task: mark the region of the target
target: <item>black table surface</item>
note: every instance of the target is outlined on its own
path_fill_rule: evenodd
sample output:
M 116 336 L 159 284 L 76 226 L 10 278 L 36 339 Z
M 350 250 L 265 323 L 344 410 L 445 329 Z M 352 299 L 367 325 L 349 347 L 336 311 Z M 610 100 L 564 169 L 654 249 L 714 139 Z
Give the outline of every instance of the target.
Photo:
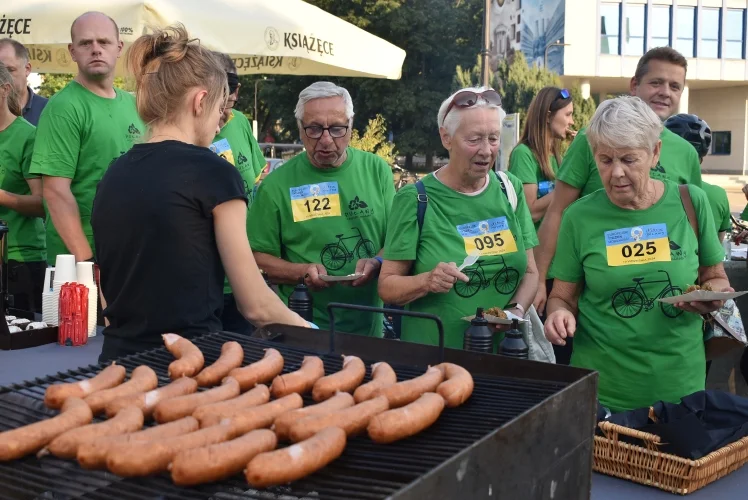
M 100 334 L 89 339 L 86 345 L 79 347 L 66 347 L 53 344 L 28 349 L 11 351 L 0 351 L 0 386 L 34 379 L 42 376 L 97 363 L 104 337 Z M 591 498 L 595 500 L 648 500 L 673 499 L 680 496 L 605 475 L 595 473 L 593 476 Z M 745 467 L 686 497 L 695 500 L 708 500 L 725 499 L 736 500 L 746 497 L 748 489 L 748 467 Z

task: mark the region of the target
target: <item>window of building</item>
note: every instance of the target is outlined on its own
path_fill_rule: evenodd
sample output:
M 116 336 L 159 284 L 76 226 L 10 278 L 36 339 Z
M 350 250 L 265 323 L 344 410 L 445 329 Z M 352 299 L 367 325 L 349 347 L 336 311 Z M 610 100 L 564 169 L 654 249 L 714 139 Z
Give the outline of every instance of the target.
M 694 41 L 695 27 L 695 7 L 678 7 L 676 13 L 677 33 L 677 37 L 674 48 L 686 57 L 691 58 L 695 57 L 695 45 Z
M 701 45 L 698 57 L 709 58 L 720 58 L 719 46 L 721 26 L 720 19 L 720 8 L 702 8 L 700 31 Z
M 621 3 L 602 3 L 600 7 L 601 15 L 601 53 L 605 54 L 620 55 L 620 23 Z
M 671 42 L 671 34 L 670 30 L 671 18 L 671 6 L 653 6 L 650 15 L 651 18 L 650 27 L 652 35 L 651 42 L 651 46 L 654 47 L 670 46 Z
M 717 131 L 712 133 L 711 155 L 731 155 L 731 131 Z
M 639 56 L 644 54 L 645 40 L 645 27 L 646 23 L 645 14 L 645 5 L 628 4 L 626 11 L 625 39 L 624 50 L 625 55 Z
M 745 59 L 744 45 L 745 35 L 745 9 L 726 9 L 724 29 L 725 29 L 725 40 L 723 48 L 723 58 L 738 59 Z

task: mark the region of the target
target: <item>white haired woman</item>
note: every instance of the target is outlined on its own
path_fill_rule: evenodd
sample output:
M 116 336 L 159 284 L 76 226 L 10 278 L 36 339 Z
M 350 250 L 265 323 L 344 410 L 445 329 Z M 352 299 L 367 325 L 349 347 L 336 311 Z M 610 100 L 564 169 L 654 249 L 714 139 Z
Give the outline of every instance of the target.
M 722 265 L 723 250 L 718 240 L 706 195 L 700 188 L 652 179 L 648 172 L 657 165 L 660 156 L 662 123 L 653 110 L 637 97 L 622 97 L 602 102 L 586 131 L 604 188 L 574 203 L 564 213 L 553 269 L 555 282 L 548 304 L 548 318 L 545 325 L 546 337 L 554 344 L 563 345 L 568 337 L 575 337 L 571 365 L 599 371 L 599 401 L 614 412 L 649 406 L 659 400 L 678 403 L 681 397 L 705 388 L 705 357 L 701 315 L 720 308 L 721 301 L 666 304 L 656 300 L 679 295 L 692 283 L 710 284 L 713 290 L 732 291 Z
M 500 96 L 494 89 L 483 87 L 461 89 L 442 103 L 437 118 L 442 144 L 449 153 L 449 163 L 421 181 L 423 194 L 418 193 L 419 186 L 411 185 L 402 188 L 395 197 L 387 230 L 383 264 L 379 282 L 379 293 L 385 303 L 406 305 L 406 310 L 436 314 L 441 317 L 445 328 L 445 346 L 462 349 L 464 331 L 468 325 L 461 318 L 475 313 L 477 307 L 511 309 L 521 317 L 531 304 L 538 285 L 532 249 L 537 243 L 533 222 L 525 200 L 521 182 L 511 175 L 511 182 L 518 199 L 515 212 L 497 176 L 492 170 L 498 150 L 502 115 Z M 435 325 L 407 317 L 403 321 L 401 339 L 436 345 L 439 337 Z M 477 263 L 460 271 L 456 265 L 474 252 L 481 254 Z M 418 211 L 421 203 L 425 203 L 422 226 L 419 222 Z

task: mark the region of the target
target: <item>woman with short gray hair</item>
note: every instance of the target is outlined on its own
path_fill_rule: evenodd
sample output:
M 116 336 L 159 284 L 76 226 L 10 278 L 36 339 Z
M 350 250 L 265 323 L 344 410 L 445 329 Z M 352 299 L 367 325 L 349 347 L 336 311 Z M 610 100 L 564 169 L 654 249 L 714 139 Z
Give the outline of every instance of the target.
M 681 397 L 704 389 L 706 368 L 701 315 L 719 309 L 722 301 L 667 304 L 657 300 L 682 294 L 689 285 L 699 283 L 718 291 L 732 291 L 722 265 L 723 250 L 717 238 L 706 195 L 700 188 L 652 179 L 649 170 L 657 167 L 661 149 L 662 124 L 652 109 L 637 97 L 619 97 L 600 104 L 586 132 L 604 188 L 577 201 L 565 211 L 553 265 L 554 286 L 548 302 L 548 317 L 545 326 L 546 337 L 554 344 L 563 345 L 568 337 L 575 337 L 571 365 L 596 370 L 600 373 L 598 395 L 600 402 L 614 412 L 646 407 L 659 400 L 677 403 Z

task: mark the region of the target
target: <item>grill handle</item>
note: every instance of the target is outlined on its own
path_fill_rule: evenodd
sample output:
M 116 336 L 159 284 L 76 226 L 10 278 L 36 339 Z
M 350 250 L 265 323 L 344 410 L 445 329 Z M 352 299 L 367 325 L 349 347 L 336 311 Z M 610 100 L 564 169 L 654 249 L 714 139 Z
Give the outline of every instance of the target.
M 333 309 L 344 309 L 364 312 L 379 313 L 413 317 L 415 318 L 430 319 L 436 322 L 439 335 L 439 363 L 444 362 L 444 331 L 443 324 L 440 317 L 432 314 L 392 309 L 332 302 L 327 305 L 330 327 L 330 353 L 335 353 L 335 317 Z

